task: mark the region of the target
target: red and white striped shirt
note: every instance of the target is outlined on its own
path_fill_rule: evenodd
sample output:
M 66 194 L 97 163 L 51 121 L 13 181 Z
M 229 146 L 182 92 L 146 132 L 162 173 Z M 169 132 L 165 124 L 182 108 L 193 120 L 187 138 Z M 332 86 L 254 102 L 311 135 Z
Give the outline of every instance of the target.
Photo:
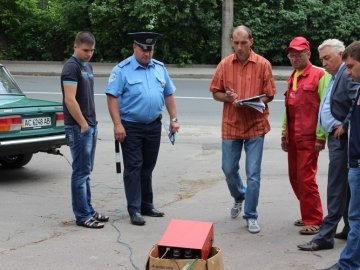
M 226 57 L 220 62 L 212 79 L 210 86 L 210 91 L 214 93 L 219 91 L 224 92 L 228 90 L 233 91 L 238 95 L 238 99 L 248 98 L 264 94 L 268 97 L 273 97 L 276 92 L 275 82 L 272 73 L 272 68 L 270 62 L 263 57 L 251 51 L 250 55 L 247 61 L 243 65 L 239 61 L 234 53 Z M 268 120 L 269 110 L 267 105 L 263 113 L 247 106 L 235 107 L 231 102 L 224 102 L 222 122 L 222 139 L 248 139 L 264 135 L 270 130 L 270 125 Z

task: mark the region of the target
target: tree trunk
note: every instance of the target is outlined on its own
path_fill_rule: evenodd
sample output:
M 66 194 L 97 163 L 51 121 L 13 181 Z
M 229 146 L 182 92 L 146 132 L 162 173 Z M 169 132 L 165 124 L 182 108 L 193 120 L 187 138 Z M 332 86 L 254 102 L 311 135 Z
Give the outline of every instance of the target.
M 233 52 L 230 41 L 230 36 L 232 31 L 233 25 L 233 20 L 234 16 L 233 13 L 233 9 L 234 5 L 233 0 L 223 0 L 222 7 L 222 44 L 221 57 L 223 58 Z

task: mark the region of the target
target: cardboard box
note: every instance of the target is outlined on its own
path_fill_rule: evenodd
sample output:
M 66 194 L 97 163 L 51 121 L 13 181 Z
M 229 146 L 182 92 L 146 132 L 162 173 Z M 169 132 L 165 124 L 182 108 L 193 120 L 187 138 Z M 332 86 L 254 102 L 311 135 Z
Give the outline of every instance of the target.
M 148 270 L 180 270 L 187 265 L 192 266 L 187 269 L 192 270 L 224 270 L 223 260 L 222 253 L 221 249 L 216 247 L 212 247 L 211 252 L 211 256 L 207 260 L 199 259 L 162 259 L 158 257 L 159 252 L 157 244 L 152 249 L 149 255 L 148 261 L 147 261 L 145 269 Z

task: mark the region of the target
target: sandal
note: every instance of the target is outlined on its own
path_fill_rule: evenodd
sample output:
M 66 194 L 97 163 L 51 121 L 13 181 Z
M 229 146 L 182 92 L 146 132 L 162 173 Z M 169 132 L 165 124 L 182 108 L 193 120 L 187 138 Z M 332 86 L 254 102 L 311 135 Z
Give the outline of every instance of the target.
M 91 217 L 85 221 L 81 222 L 80 221 L 76 221 L 76 223 L 78 226 L 82 226 L 88 228 L 95 229 L 99 229 L 104 227 L 104 223 L 102 223 L 97 220 L 93 217 Z
M 308 225 L 306 226 L 298 232 L 301 234 L 304 235 L 313 235 L 319 233 L 320 229 L 320 226 L 316 225 Z
M 105 222 L 109 221 L 109 216 L 106 216 L 100 213 L 95 211 L 92 215 L 92 217 L 94 217 L 97 221 L 101 222 Z
M 295 221 L 294 224 L 296 226 L 305 226 L 302 220 L 303 219 L 299 219 Z

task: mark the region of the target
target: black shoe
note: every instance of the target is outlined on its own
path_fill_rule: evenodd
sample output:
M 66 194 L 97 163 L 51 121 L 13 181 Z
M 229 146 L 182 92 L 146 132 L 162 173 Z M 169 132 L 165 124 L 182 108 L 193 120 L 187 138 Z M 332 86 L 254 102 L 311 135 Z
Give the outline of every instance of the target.
M 304 251 L 317 251 L 327 249 L 332 249 L 333 247 L 333 245 L 321 245 L 314 242 L 311 242 L 304 244 L 296 246 L 301 250 Z
M 97 221 L 102 222 L 108 222 L 109 220 L 109 216 L 107 216 L 98 212 L 95 211 L 92 215 Z
M 332 266 L 328 268 L 322 269 L 323 270 L 339 270 L 340 269 L 338 264 L 337 263 Z
M 132 224 L 135 225 L 141 226 L 146 224 L 144 223 L 146 223 L 144 219 L 140 213 L 136 212 L 136 213 L 130 215 L 130 219 Z
M 76 221 L 76 223 L 79 227 L 80 226 L 93 229 L 99 229 L 104 227 L 104 223 L 100 222 L 93 217 L 90 217 L 90 218 L 84 221 Z
M 347 239 L 348 233 L 347 233 L 343 231 L 339 233 L 336 233 L 334 236 L 334 238 L 345 240 Z
M 165 214 L 164 213 L 160 211 L 155 208 L 152 209 L 143 211 L 142 210 L 142 214 L 146 216 L 157 217 L 163 217 Z

